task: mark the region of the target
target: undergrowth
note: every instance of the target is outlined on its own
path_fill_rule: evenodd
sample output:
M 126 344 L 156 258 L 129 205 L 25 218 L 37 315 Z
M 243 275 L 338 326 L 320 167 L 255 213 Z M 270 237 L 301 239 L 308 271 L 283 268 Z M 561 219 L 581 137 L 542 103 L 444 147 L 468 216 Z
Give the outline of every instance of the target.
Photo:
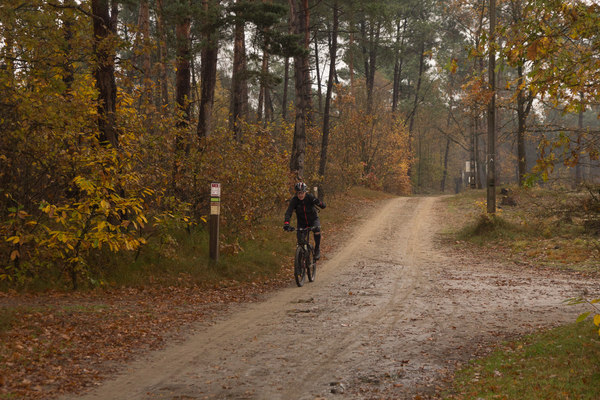
M 160 237 L 150 236 L 147 244 L 137 251 L 122 251 L 116 254 L 104 249 L 96 251 L 91 255 L 88 272 L 80 278 L 85 283 L 79 286 L 79 290 L 92 290 L 105 287 L 135 287 L 156 284 L 168 286 L 179 285 L 214 286 L 224 282 L 243 283 L 272 278 L 292 263 L 296 236 L 282 230 L 285 208 L 281 208 L 255 224 L 251 232 L 243 237 L 220 237 L 221 247 L 218 263 L 209 258 L 209 231 L 204 225 L 188 229 L 174 229 Z M 327 208 L 320 213 L 324 237 L 324 246 L 328 246 L 327 233 L 329 229 L 339 229 L 357 213 L 357 209 L 373 201 L 393 197 L 387 194 L 355 186 L 347 192 L 326 198 Z M 61 277 L 31 276 L 17 287 L 9 281 L 0 282 L 0 291 L 16 290 L 20 291 L 41 292 L 51 290 L 72 291 L 71 281 L 65 272 Z
M 472 245 L 493 249 L 494 259 L 510 262 L 526 263 L 539 266 L 588 272 L 600 272 L 600 227 L 600 216 L 590 204 L 589 196 L 585 192 L 569 191 L 562 189 L 552 190 L 545 188 L 526 189 L 511 187 L 503 193 L 498 189 L 497 196 L 497 214 L 490 216 L 485 212 L 486 192 L 482 190 L 469 190 L 458 195 L 446 198 L 445 203 L 453 221 L 453 227 L 445 231 L 446 236 L 459 243 L 461 247 Z
M 524 229 L 519 225 L 507 220 L 499 215 L 489 216 L 486 214 L 481 214 L 476 217 L 475 221 L 468 223 L 457 232 L 456 237 L 460 240 L 471 240 L 478 244 L 483 244 L 490 240 L 495 240 L 507 238 L 515 238 L 524 233 Z

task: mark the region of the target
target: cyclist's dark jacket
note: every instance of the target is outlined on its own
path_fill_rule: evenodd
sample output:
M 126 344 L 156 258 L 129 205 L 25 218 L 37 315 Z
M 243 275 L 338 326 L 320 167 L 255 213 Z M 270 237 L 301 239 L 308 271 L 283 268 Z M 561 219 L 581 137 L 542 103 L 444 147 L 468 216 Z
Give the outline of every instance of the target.
M 296 211 L 298 227 L 305 228 L 309 226 L 313 226 L 313 223 L 318 220 L 318 216 L 317 211 L 314 206 L 316 205 L 322 209 L 326 207 L 325 203 L 320 200 L 313 195 L 307 193 L 304 198 L 304 200 L 300 200 L 297 196 L 292 197 L 289 203 L 289 206 L 285 214 L 285 222 L 289 224 L 293 211 Z

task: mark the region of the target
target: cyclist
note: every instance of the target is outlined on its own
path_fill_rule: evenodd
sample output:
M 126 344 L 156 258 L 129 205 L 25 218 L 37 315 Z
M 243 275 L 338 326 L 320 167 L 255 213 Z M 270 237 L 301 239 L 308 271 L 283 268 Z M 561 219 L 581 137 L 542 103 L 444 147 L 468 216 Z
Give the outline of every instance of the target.
M 296 194 L 289 202 L 289 206 L 285 214 L 284 230 L 291 230 L 289 223 L 293 212 L 296 212 L 298 228 L 316 227 L 314 234 L 315 246 L 314 260 L 320 259 L 320 244 L 321 240 L 320 223 L 315 205 L 322 209 L 326 207 L 325 203 L 307 192 L 307 185 L 302 182 L 298 182 L 294 187 Z M 297 233 L 298 241 L 301 235 L 305 233 L 299 230 Z

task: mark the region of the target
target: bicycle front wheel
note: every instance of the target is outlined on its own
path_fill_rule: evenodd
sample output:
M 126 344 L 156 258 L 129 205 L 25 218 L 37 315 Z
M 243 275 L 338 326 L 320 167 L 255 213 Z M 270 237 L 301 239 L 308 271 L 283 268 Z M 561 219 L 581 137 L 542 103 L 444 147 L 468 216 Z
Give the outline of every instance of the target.
M 305 261 L 305 252 L 301 247 L 297 247 L 295 255 L 294 273 L 296 282 L 299 287 L 303 286 L 306 274 Z
M 313 249 L 312 245 L 310 245 L 309 250 L 305 259 L 306 270 L 308 275 L 309 282 L 313 282 L 315 280 L 316 272 L 316 262 L 313 257 Z

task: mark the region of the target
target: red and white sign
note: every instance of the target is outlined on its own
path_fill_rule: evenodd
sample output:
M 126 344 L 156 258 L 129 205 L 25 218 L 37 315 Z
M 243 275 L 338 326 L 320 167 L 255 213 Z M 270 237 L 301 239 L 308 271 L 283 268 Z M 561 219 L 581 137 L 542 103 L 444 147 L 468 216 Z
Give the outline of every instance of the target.
M 221 184 L 219 183 L 211 183 L 211 197 L 220 197 L 221 193 Z

